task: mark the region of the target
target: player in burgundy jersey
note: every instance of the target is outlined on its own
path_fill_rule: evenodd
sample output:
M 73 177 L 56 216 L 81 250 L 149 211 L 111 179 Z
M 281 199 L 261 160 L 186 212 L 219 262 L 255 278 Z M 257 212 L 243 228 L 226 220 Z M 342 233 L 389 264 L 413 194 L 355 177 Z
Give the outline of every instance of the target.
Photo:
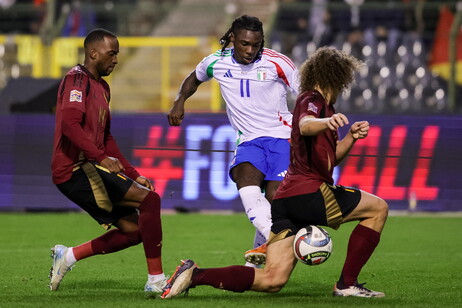
M 99 237 L 75 247 L 67 247 L 63 245 L 55 245 L 52 249 L 53 263 L 50 274 L 50 290 L 57 290 L 65 274 L 71 269 L 75 262 L 94 255 L 112 253 L 138 244 L 142 242 L 147 260 L 148 280 L 145 286 L 145 292 L 159 293 L 166 284 L 166 278 L 163 272 L 161 258 L 162 236 L 160 209 L 160 199 L 149 180 L 138 173 L 122 155 L 110 130 L 111 115 L 109 110 L 110 92 L 109 86 L 102 77 L 110 74 L 118 63 L 119 43 L 115 34 L 103 29 L 97 29 L 90 32 L 84 40 L 85 57 L 84 64 L 73 67 L 63 79 L 59 87 L 56 111 L 56 122 L 52 160 L 52 177 L 54 183 L 63 194 L 82 208 L 108 231 L 111 226 L 117 227 Z
M 333 106 L 338 95 L 354 81 L 354 73 L 360 69 L 363 63 L 353 57 L 335 49 L 325 47 L 317 50 L 304 64 L 300 69 L 301 81 L 300 91 L 293 114 L 293 124 L 291 136 L 291 158 L 288 172 L 274 197 L 271 210 L 272 222 L 271 234 L 267 250 L 266 265 L 264 269 L 257 269 L 240 266 L 234 266 L 223 268 L 198 268 L 192 260 L 183 261 L 169 280 L 162 297 L 167 298 L 173 297 L 190 288 L 201 285 L 208 285 L 218 288 L 238 292 L 249 290 L 264 292 L 278 292 L 287 282 L 297 262 L 292 248 L 294 237 L 298 230 L 309 225 L 322 225 L 337 229 L 341 224 L 351 221 L 360 221 L 352 233 L 349 241 L 346 260 L 340 277 L 334 288 L 333 296 L 383 297 L 384 293 L 370 290 L 357 282 L 358 275 L 377 245 L 388 214 L 388 207 L 386 202 L 378 197 L 358 189 L 334 184 L 332 176 L 334 167 L 342 161 L 349 152 L 356 141 L 367 137 L 370 124 L 366 121 L 355 122 L 350 126 L 348 134 L 340 140 L 337 133 L 338 128 L 349 124 L 347 117 L 340 113 L 336 113 Z

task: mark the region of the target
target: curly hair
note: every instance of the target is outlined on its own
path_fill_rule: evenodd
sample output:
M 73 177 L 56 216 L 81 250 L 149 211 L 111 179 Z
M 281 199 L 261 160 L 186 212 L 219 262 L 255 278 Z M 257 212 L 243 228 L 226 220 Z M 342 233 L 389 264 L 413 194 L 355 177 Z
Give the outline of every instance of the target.
M 324 91 L 328 91 L 331 95 L 331 104 L 335 103 L 336 99 L 342 92 L 348 88 L 355 78 L 354 74 L 360 70 L 365 64 L 356 58 L 344 52 L 331 47 L 321 47 L 312 54 L 302 65 L 300 69 L 300 93 L 314 90 L 316 86 Z

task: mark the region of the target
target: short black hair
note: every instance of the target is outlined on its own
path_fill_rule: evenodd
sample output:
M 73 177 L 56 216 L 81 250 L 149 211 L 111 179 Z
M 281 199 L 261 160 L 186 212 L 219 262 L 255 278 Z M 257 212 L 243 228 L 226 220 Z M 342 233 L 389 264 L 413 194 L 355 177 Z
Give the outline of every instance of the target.
M 229 45 L 230 41 L 230 33 L 234 33 L 235 36 L 238 30 L 247 30 L 251 31 L 260 32 L 264 39 L 263 25 L 261 21 L 257 17 L 246 15 L 242 15 L 234 20 L 231 26 L 225 34 L 220 38 L 219 43 L 224 46 L 222 48 L 222 53 L 224 52 L 225 48 Z M 258 54 L 260 54 L 263 48 L 264 42 L 263 38 L 261 48 Z
M 115 34 L 108 30 L 100 28 L 93 30 L 89 32 L 85 38 L 84 43 L 84 48 L 85 48 L 90 44 L 94 42 L 100 41 L 104 40 L 104 37 L 109 37 L 118 38 Z

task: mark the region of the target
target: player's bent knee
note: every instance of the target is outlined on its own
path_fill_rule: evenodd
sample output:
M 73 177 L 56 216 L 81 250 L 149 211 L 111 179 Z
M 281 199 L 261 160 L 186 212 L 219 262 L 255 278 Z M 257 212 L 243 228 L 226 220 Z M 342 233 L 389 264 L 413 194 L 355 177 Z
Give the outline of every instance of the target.
M 273 279 L 267 286 L 267 288 L 266 292 L 270 293 L 274 293 L 278 292 L 284 287 L 287 282 L 287 280 L 284 281 L 279 279 L 280 280 L 275 280 Z
M 377 207 L 378 215 L 382 218 L 386 219 L 388 216 L 388 206 L 387 202 L 382 199 L 379 199 L 378 205 Z
M 156 193 L 152 191 L 149 191 L 147 195 L 143 200 L 138 208 L 139 208 L 141 212 L 147 211 L 148 212 L 152 212 L 158 214 L 160 213 L 161 201 L 160 196 Z
M 139 184 L 135 182 L 130 186 L 130 187 L 126 194 L 125 193 L 124 199 L 126 200 L 138 202 L 142 202 L 148 195 L 151 191 L 143 187 Z
M 374 211 L 375 215 L 374 216 L 374 220 L 376 221 L 376 225 L 377 231 L 382 229 L 387 219 L 388 215 L 388 205 L 384 200 L 379 198 L 377 203 L 375 206 Z
M 278 292 L 284 287 L 288 280 L 288 278 L 282 277 L 278 274 L 274 275 L 270 274 L 265 277 L 264 282 L 262 285 L 262 291 L 270 293 L 274 293 Z
M 148 195 L 151 199 L 157 203 L 160 203 L 161 200 L 159 194 L 153 191 L 149 191 L 147 195 L 146 194 L 146 198 Z

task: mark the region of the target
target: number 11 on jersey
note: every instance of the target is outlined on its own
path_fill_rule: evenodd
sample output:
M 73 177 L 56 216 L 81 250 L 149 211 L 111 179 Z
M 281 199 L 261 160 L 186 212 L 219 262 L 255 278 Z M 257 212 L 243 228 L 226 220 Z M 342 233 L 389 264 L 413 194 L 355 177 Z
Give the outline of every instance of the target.
M 241 79 L 240 82 L 240 91 L 241 97 L 250 97 L 250 80 L 248 79 Z

